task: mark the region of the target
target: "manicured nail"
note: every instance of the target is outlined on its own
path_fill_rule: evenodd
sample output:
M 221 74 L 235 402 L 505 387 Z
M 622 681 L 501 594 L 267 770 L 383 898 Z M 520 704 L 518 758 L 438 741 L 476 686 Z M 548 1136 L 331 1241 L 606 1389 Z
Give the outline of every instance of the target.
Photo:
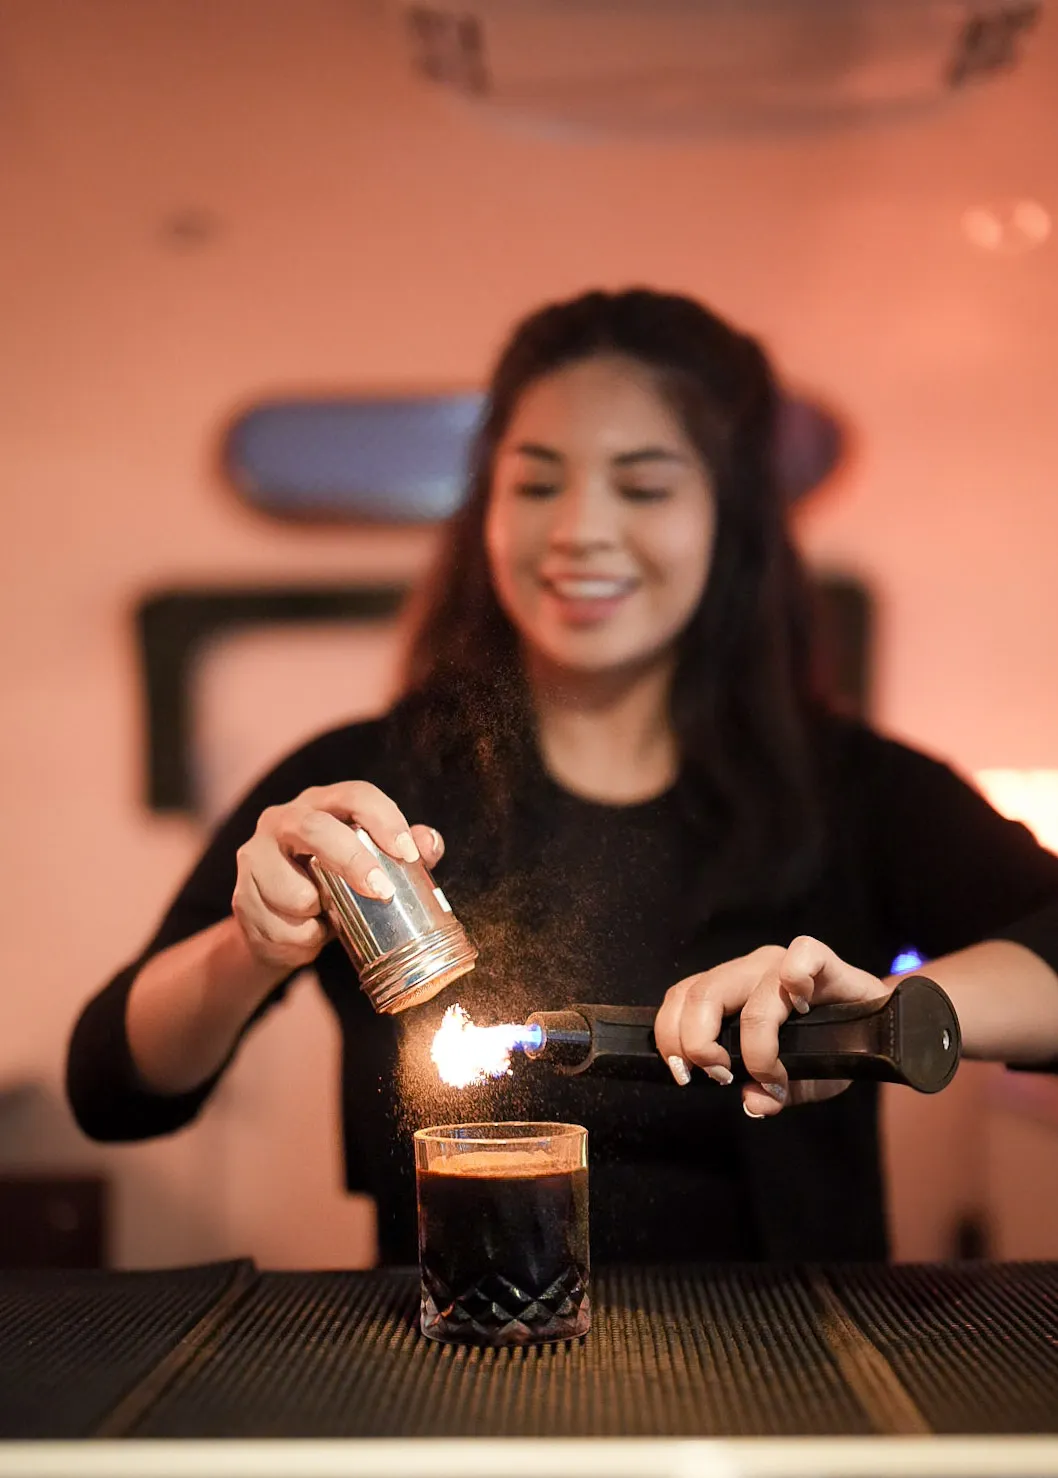
M 672 1055 L 667 1058 L 668 1065 L 676 1082 L 681 1086 L 687 1086 L 691 1080 L 691 1074 L 689 1066 L 683 1058 L 677 1055 Z
M 405 831 L 397 835 L 395 842 L 398 853 L 403 860 L 410 863 L 419 860 L 420 855 L 417 847 L 410 833 Z
M 366 876 L 365 883 L 367 887 L 375 896 L 384 901 L 389 901 L 394 895 L 394 887 L 387 875 L 381 868 L 373 868 Z
M 443 852 L 444 848 L 443 840 L 439 832 L 435 828 L 430 828 L 430 832 L 433 840 L 435 853 L 439 854 Z
M 733 1076 L 732 1072 L 723 1066 L 717 1065 L 706 1069 L 707 1075 L 714 1081 L 721 1085 L 725 1086 L 730 1085 L 733 1081 Z
M 759 1086 L 774 1099 L 781 1104 L 785 1103 L 787 1096 L 787 1088 L 783 1085 L 776 1083 L 760 1083 Z
M 810 1009 L 810 1004 L 806 999 L 798 995 L 791 995 L 791 1002 L 794 1009 L 800 1014 L 806 1014 Z
M 747 1103 L 744 1100 L 743 1105 L 744 1111 L 747 1117 L 758 1120 L 763 1119 L 768 1116 L 758 1113 L 751 1110 Z

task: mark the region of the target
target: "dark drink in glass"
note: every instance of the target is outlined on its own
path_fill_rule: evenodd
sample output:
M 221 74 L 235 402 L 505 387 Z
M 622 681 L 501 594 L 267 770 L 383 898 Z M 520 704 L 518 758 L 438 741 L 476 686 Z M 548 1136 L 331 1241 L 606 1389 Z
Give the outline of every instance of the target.
M 483 1345 L 524 1344 L 569 1339 L 587 1333 L 590 1323 L 586 1131 L 577 1125 L 515 1123 L 442 1126 L 415 1133 L 422 1288 L 421 1329 L 430 1338 Z

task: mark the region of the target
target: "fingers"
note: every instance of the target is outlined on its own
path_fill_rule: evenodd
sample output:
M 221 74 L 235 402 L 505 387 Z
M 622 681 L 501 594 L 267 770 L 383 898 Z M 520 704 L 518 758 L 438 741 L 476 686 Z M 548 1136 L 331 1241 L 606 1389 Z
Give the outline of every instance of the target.
M 772 1117 L 788 1102 L 820 1101 L 842 1091 L 848 1084 L 826 1081 L 791 1085 L 779 1056 L 779 1031 L 793 1009 L 804 1013 L 813 1004 L 836 1001 L 858 1002 L 885 998 L 890 988 L 875 976 L 847 964 L 823 943 L 809 936 L 800 936 L 786 949 L 768 945 L 701 974 L 679 981 L 667 994 L 655 1022 L 655 1043 L 679 1083 L 690 1082 L 690 1064 L 701 1065 L 718 1082 L 731 1083 L 730 1059 L 718 1041 L 724 1017 L 738 1013 L 741 1060 L 753 1080 L 742 1089 L 745 1110 L 752 1118 Z
M 323 867 L 338 874 L 357 892 L 367 897 L 388 901 L 393 895 L 393 885 L 379 862 L 372 840 L 332 814 L 322 810 L 287 807 L 271 820 L 270 835 L 287 859 L 299 856 L 314 856 Z M 254 857 L 253 874 L 260 881 L 261 870 L 267 867 L 265 848 L 260 848 Z
M 383 852 L 408 863 L 423 859 L 428 866 L 437 864 L 445 849 L 438 831 L 421 825 L 411 829 L 397 804 L 376 787 L 365 782 L 356 781 L 308 789 L 288 805 L 269 808 L 261 816 L 255 836 L 245 848 L 245 860 L 267 905 L 295 918 L 307 918 L 319 913 L 323 907 L 314 884 L 298 862 L 314 856 L 323 867 L 339 875 L 360 895 L 389 902 L 394 894 L 393 885 L 378 860 Z
M 655 1041 L 661 1055 L 668 1061 L 678 1082 L 689 1081 L 688 1063 L 700 1065 L 718 1082 L 726 1085 L 732 1081 L 729 1056 L 717 1041 L 724 1016 L 740 1012 L 761 978 L 762 971 L 775 963 L 783 952 L 776 947 L 765 947 L 696 976 L 688 977 L 669 990 L 655 1021 Z
M 794 940 L 773 969 L 767 972 L 747 1001 L 740 1019 L 740 1043 L 744 1065 L 755 1081 L 742 1090 L 746 1112 L 756 1117 L 770 1117 L 788 1101 L 804 1102 L 821 1101 L 844 1090 L 848 1083 L 828 1080 L 799 1083 L 791 1090 L 778 1050 L 778 1033 L 792 1006 L 802 1013 L 815 1003 L 868 1001 L 888 995 L 888 988 L 876 977 L 846 963 L 822 942 L 810 936 L 800 936 Z
M 779 982 L 780 963 L 776 962 L 765 971 L 747 999 L 740 1016 L 740 1050 L 745 1068 L 755 1081 L 744 1085 L 742 1097 L 745 1110 L 752 1117 L 768 1117 L 780 1112 L 789 1097 L 788 1077 L 779 1057 L 778 1033 L 790 1013 L 790 999 Z
M 445 852 L 445 845 L 441 834 L 434 828 L 419 824 L 411 827 L 411 833 L 426 866 L 431 869 L 437 866 Z
M 655 1021 L 655 1043 L 679 1083 L 690 1081 L 689 1065 L 700 1065 L 720 1084 L 732 1082 L 730 1057 L 718 1041 L 724 1017 L 740 1016 L 740 1050 L 743 1062 L 754 1081 L 742 1087 L 745 1111 L 753 1117 L 769 1117 L 778 1113 L 789 1099 L 788 1077 L 779 1057 L 778 1034 L 791 1009 L 793 992 L 787 990 L 780 973 L 787 951 L 777 946 L 765 946 L 699 975 L 686 978 L 669 990 Z
M 412 830 L 398 806 L 377 787 L 365 782 L 353 781 L 308 789 L 287 805 L 272 807 L 261 813 L 254 836 L 240 849 L 232 908 L 249 942 L 261 958 L 297 965 L 313 959 L 329 935 L 320 892 L 308 868 L 307 859 L 315 858 L 323 868 L 338 875 L 362 896 L 389 902 L 395 889 L 380 861 L 382 854 L 410 863 L 423 859 L 427 865 L 437 864 L 444 852 L 444 842 L 433 828 L 419 826 Z
M 847 963 L 820 941 L 810 936 L 800 936 L 791 943 L 780 965 L 779 982 L 797 1009 L 806 1011 L 811 1004 L 830 1002 L 854 1002 L 878 999 L 889 994 L 889 987 L 876 977 Z
M 795 1008 L 803 1012 L 810 1008 L 815 992 L 817 978 L 822 975 L 833 952 L 821 942 L 809 936 L 799 936 L 789 946 L 779 968 L 779 979 L 786 989 Z
M 250 875 L 265 906 L 293 922 L 299 922 L 317 917 L 322 912 L 322 905 L 316 885 L 301 867 L 279 850 L 278 846 L 269 845 L 253 849 L 247 848 Z
M 255 956 L 264 962 L 295 969 L 312 961 L 329 937 L 329 929 L 325 921 L 317 917 L 304 918 L 279 912 L 263 898 L 251 874 L 244 870 L 239 876 L 232 902 L 233 912 Z
M 345 821 L 353 822 L 365 831 L 377 846 L 394 858 L 409 862 L 417 861 L 420 854 L 407 820 L 395 802 L 381 790 L 367 782 L 349 781 L 326 787 L 316 787 L 302 793 L 298 800 L 306 811 L 318 811 Z

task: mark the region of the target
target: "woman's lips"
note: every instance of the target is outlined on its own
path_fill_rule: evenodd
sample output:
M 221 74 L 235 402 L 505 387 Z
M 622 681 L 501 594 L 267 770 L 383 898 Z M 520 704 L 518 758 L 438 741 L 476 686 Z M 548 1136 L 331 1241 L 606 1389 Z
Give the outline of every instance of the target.
M 541 585 L 557 609 L 560 617 L 568 625 L 587 626 L 601 623 L 613 616 L 623 603 L 639 587 L 635 579 L 594 576 L 571 578 L 541 578 Z

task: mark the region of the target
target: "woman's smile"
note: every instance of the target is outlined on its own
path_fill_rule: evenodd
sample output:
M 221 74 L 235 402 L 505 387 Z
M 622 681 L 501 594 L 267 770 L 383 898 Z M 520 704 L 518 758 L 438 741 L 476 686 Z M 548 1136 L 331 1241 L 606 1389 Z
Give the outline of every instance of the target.
M 611 576 L 600 574 L 554 574 L 542 573 L 539 578 L 540 586 L 549 598 L 560 621 L 569 626 L 581 627 L 598 625 L 609 620 L 625 607 L 640 586 L 640 580 L 633 576 Z

